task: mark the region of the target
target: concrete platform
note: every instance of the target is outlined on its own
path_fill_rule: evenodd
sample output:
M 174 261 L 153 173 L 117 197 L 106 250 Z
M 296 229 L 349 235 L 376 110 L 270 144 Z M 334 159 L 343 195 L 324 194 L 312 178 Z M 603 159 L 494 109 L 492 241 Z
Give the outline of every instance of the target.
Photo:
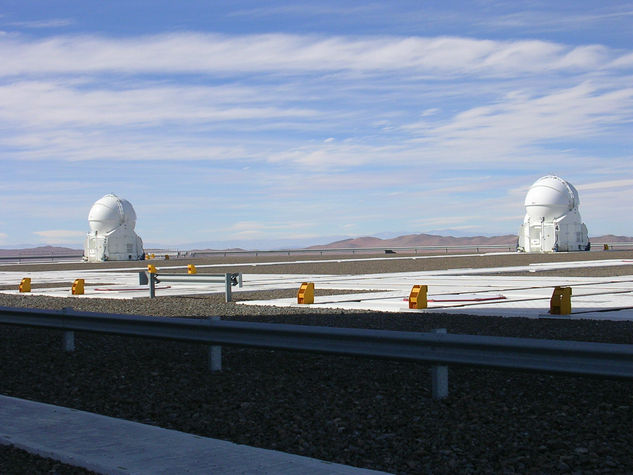
M 33 453 L 104 474 L 186 474 L 314 474 L 377 474 L 385 472 L 362 469 L 281 452 L 251 447 L 101 415 L 0 395 L 0 444 L 15 446 Z
M 233 264 L 240 267 L 251 266 L 254 272 L 243 275 L 244 288 L 233 287 L 234 299 L 238 301 L 240 292 L 281 289 L 298 289 L 302 282 L 314 282 L 317 289 L 350 290 L 343 295 L 316 297 L 313 307 L 320 308 L 351 309 L 394 312 L 436 312 L 502 316 L 506 317 L 519 316 L 535 318 L 549 317 L 549 300 L 555 286 L 572 286 L 572 315 L 563 317 L 603 320 L 633 320 L 633 260 L 627 259 L 605 259 L 590 261 L 548 263 L 496 268 L 459 269 L 355 275 L 287 274 L 256 274 L 258 266 L 310 263 L 315 261 L 283 261 Z M 31 277 L 34 283 L 52 284 L 51 288 L 35 288 L 31 294 L 59 297 L 71 297 L 70 287 L 74 279 L 83 278 L 86 282 L 85 294 L 73 298 L 109 298 L 120 299 L 147 298 L 150 294 L 147 286 L 139 285 L 138 273 L 147 267 L 119 269 L 81 269 L 80 264 L 77 270 L 67 271 L 12 272 L 0 270 L 0 285 L 14 285 L 16 290 L 4 290 L 0 292 L 18 294 L 17 287 L 22 277 Z M 539 272 L 564 269 L 629 266 L 632 275 L 615 277 L 561 277 L 539 276 Z M 169 283 L 159 285 L 156 292 L 157 297 L 224 293 L 224 284 Z M 429 308 L 425 310 L 409 310 L 407 300 L 412 286 L 417 284 L 427 285 L 429 289 Z M 237 303 L 249 305 L 297 306 L 296 298 L 269 300 L 253 300 Z M 232 267 L 226 264 L 197 266 L 200 273 L 213 273 L 215 267 Z M 161 271 L 186 270 L 186 265 L 168 265 L 158 266 Z M 501 272 L 530 272 L 530 276 L 494 275 Z M 390 258 L 388 260 L 439 258 L 418 256 L 414 257 Z M 350 261 L 382 260 L 378 257 L 354 259 Z M 68 282 L 64 287 L 55 286 L 62 282 Z M 340 262 L 338 259 L 317 262 Z

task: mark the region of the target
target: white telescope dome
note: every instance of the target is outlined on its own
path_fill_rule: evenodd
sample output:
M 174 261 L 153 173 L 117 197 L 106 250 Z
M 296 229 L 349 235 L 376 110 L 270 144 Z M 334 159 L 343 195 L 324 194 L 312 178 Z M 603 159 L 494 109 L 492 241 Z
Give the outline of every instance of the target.
M 577 191 L 574 186 L 561 178 L 553 175 L 548 175 L 537 180 L 530 188 L 526 196 L 524 203 L 527 215 L 532 219 L 549 221 L 556 219 L 573 210 L 578 208 L 579 204 L 579 196 Z
M 90 210 L 88 218 L 91 231 L 104 234 L 112 231 L 122 225 L 127 224 L 130 230 L 134 229 L 136 221 L 136 214 L 130 202 L 113 194 L 108 194 L 96 201 Z

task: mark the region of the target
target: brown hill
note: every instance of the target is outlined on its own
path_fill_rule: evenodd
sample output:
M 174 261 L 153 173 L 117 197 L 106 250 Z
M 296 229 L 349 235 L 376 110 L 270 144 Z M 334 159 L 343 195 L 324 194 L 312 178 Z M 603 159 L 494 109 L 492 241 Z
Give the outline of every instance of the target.
M 432 246 L 484 245 L 485 244 L 495 244 L 508 245 L 516 243 L 517 239 L 517 235 L 509 235 L 490 237 L 480 236 L 464 237 L 441 236 L 425 234 L 412 234 L 389 239 L 382 239 L 374 237 L 363 237 L 343 240 L 324 245 L 314 246 L 309 247 L 309 249 L 364 248 L 375 247 L 384 248 L 395 247 Z
M 517 235 L 507 235 L 488 237 L 482 236 L 462 237 L 444 236 L 424 234 L 412 234 L 389 239 L 382 239 L 374 237 L 363 237 L 346 239 L 323 245 L 310 246 L 306 249 L 329 249 L 352 248 L 388 248 L 426 246 L 449 246 L 472 245 L 512 245 L 517 243 Z M 590 238 L 590 242 L 599 243 L 633 242 L 633 237 L 624 236 L 610 235 L 595 236 Z

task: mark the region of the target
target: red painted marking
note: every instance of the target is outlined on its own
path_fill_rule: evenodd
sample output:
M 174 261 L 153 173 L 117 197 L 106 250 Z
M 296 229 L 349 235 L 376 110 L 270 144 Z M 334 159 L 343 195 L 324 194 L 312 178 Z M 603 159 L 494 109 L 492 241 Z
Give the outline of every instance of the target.
M 98 291 L 144 291 L 149 290 L 149 287 L 144 287 L 142 288 L 96 288 L 93 290 Z M 166 286 L 162 287 L 156 287 L 154 288 L 158 290 L 163 289 L 168 289 L 172 287 L 170 286 Z
M 499 296 L 497 297 L 490 297 L 474 298 L 452 299 L 443 299 L 437 298 L 431 299 L 427 299 L 427 302 L 471 302 L 469 301 L 476 302 L 484 301 L 503 300 L 508 298 L 504 296 Z M 404 298 L 403 301 L 409 301 L 409 298 Z
M 503 300 L 507 298 L 504 296 L 500 296 L 498 297 L 493 297 L 475 298 L 453 299 L 429 299 L 426 301 L 431 302 L 467 302 L 471 301 L 476 302 L 484 301 Z

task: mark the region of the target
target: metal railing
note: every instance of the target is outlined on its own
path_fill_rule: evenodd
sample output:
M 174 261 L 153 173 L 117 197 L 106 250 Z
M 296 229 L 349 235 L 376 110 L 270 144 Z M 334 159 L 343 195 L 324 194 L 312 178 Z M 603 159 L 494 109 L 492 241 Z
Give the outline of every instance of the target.
M 156 284 L 162 282 L 209 283 L 223 283 L 225 288 L 225 302 L 231 302 L 232 298 L 232 286 L 236 286 L 243 287 L 243 280 L 242 273 L 206 274 L 193 274 L 171 273 L 151 273 L 147 271 L 139 273 L 139 284 L 149 284 L 149 294 L 150 298 L 155 298 L 156 294 Z
M 412 332 L 229 321 L 220 321 L 217 317 L 206 320 L 76 312 L 66 308 L 62 311 L 0 307 L 0 323 L 65 330 L 64 349 L 73 350 L 75 340 L 68 335 L 74 331 L 83 331 L 174 340 L 212 345 L 211 354 L 216 360 L 209 364 L 218 369 L 218 345 L 231 345 L 399 360 L 415 361 L 440 365 L 465 365 L 527 371 L 536 371 L 564 374 L 633 379 L 633 345 L 469 335 Z M 437 383 L 434 378 L 433 386 L 448 388 L 447 376 L 443 376 Z M 442 390 L 438 395 L 434 389 L 434 398 L 445 397 Z
M 470 251 L 478 253 L 485 251 L 505 251 L 512 252 L 516 251 L 516 243 L 510 244 L 442 245 L 412 246 L 388 247 L 334 248 L 290 249 L 268 250 L 221 250 L 199 251 L 171 250 L 158 249 L 145 251 L 155 253 L 160 257 L 168 255 L 172 258 L 192 258 L 208 256 L 253 255 L 284 255 L 310 254 L 343 253 L 348 254 L 377 253 L 388 253 L 402 251 L 407 251 L 415 253 L 422 252 L 443 252 L 447 254 L 451 251 Z M 72 259 L 81 260 L 82 254 L 75 255 L 34 255 L 12 256 L 0 256 L 0 261 L 33 261 L 37 260 L 54 262 L 63 259 Z M 609 250 L 633 250 L 633 242 L 591 242 L 591 251 L 604 251 L 605 244 Z
M 591 242 L 592 251 L 613 250 L 633 250 L 633 242 Z
M 417 253 L 421 251 L 427 251 L 436 252 L 443 251 L 447 253 L 450 251 L 473 251 L 478 253 L 482 250 L 501 251 L 516 251 L 516 244 L 483 244 L 479 245 L 440 245 L 418 246 L 390 247 L 335 248 L 290 249 L 270 250 L 237 250 L 191 251 L 181 252 L 181 256 L 188 257 L 242 255 L 256 255 L 285 254 L 289 256 L 295 254 L 309 254 L 340 253 L 351 254 L 374 253 L 378 252 L 387 254 L 399 251 L 407 251 Z
M 31 261 L 29 262 L 38 261 L 53 262 L 57 261 L 62 260 L 72 259 L 73 262 L 81 262 L 83 254 L 76 254 L 60 255 L 50 254 L 48 255 L 29 255 L 7 256 L 0 256 L 0 261 L 22 263 L 22 261 Z

